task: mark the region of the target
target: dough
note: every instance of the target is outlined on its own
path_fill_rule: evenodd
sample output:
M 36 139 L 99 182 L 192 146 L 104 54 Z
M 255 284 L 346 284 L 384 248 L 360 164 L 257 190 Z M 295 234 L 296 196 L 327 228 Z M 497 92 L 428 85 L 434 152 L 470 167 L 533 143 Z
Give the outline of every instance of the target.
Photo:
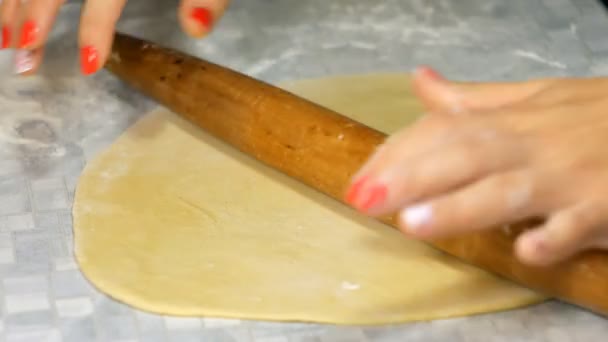
M 114 298 L 141 309 L 161 314 L 269 320 L 374 325 L 443 318 L 513 308 L 543 301 L 544 297 L 444 255 L 421 243 L 409 240 L 392 228 L 360 216 L 350 209 L 231 149 L 175 115 L 161 109 L 142 118 L 109 148 L 86 167 L 77 189 L 74 208 L 76 256 L 84 274 L 94 285 Z M 389 133 L 412 120 L 421 111 L 409 92 L 407 75 L 365 75 L 305 81 L 287 84 L 286 88 Z

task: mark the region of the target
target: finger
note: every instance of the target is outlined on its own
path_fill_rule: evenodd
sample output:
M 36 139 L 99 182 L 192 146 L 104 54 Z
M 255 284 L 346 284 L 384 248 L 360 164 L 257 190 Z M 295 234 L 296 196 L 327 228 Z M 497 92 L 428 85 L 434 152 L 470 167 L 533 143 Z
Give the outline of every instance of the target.
M 44 46 L 55 20 L 58 11 L 63 1 L 59 0 L 30 0 L 24 5 L 22 16 L 22 21 L 20 24 L 20 33 L 18 47 L 22 49 L 34 50 Z
M 16 45 L 15 33 L 14 35 L 18 23 L 17 18 L 20 0 L 4 0 L 0 2 L 0 20 L 2 24 L 2 48 L 5 49 Z
M 592 243 L 591 239 L 595 234 L 600 224 L 598 211 L 591 207 L 585 207 L 581 206 L 564 210 L 557 213 L 550 217 L 548 221 L 540 227 L 524 233 L 517 239 L 515 247 L 517 256 L 525 263 L 538 266 L 544 266 L 553 264 L 564 260 L 585 249 L 589 248 Z
M 378 146 L 376 150 L 351 179 L 350 184 L 345 195 L 345 201 L 361 210 L 365 210 L 369 205 L 363 203 L 385 200 L 381 199 L 372 200 L 372 198 L 386 196 L 385 184 L 370 185 L 378 171 L 384 165 L 389 165 L 396 160 L 406 160 L 421 152 L 430 149 L 443 134 L 450 123 L 446 124 L 448 117 L 424 115 L 410 127 L 403 128 L 389 137 L 382 145 Z M 369 191 L 377 192 L 379 194 L 374 195 L 370 194 Z M 416 148 L 408 148 L 413 145 Z M 370 190 L 373 186 L 376 190 Z
M 354 202 L 356 208 L 374 216 L 388 214 L 419 201 L 442 195 L 457 188 L 485 177 L 493 173 L 505 172 L 514 167 L 521 164 L 525 155 L 517 143 L 503 138 L 494 138 L 491 134 L 486 137 L 482 129 L 480 132 L 471 133 L 455 140 L 446 141 L 426 150 L 421 150 L 410 157 L 404 157 L 398 152 L 408 149 L 416 148 L 416 146 L 402 145 L 389 146 L 395 152 L 390 152 L 390 157 L 379 162 L 371 169 L 366 180 L 366 184 L 362 186 L 360 198 Z
M 520 170 L 489 177 L 464 188 L 432 200 L 405 208 L 399 215 L 399 223 L 402 230 L 409 234 L 423 239 L 434 238 L 441 238 L 464 233 L 478 231 L 517 221 L 531 215 L 540 209 L 534 201 L 535 189 L 533 180 L 529 173 Z
M 524 82 L 502 83 L 474 83 L 452 82 L 445 79 L 435 71 L 427 67 L 416 69 L 414 74 L 413 87 L 416 95 L 429 110 L 435 112 L 454 113 L 486 111 L 522 101 L 536 94 L 551 84 L 552 80 L 537 80 Z
M 195 37 L 203 37 L 212 31 L 213 27 L 222 16 L 228 5 L 229 1 L 227 0 L 182 0 L 179 10 L 179 17 L 183 30 L 189 35 Z
M 126 3 L 126 0 L 115 0 L 111 1 L 103 0 L 88 0 L 85 5 L 81 17 L 79 37 L 80 53 L 80 65 L 82 74 L 86 75 L 90 75 L 96 72 L 104 65 L 108 58 L 110 53 L 116 24 Z
M 434 146 L 453 134 L 456 130 L 459 118 L 455 116 L 424 114 L 416 119 L 412 124 L 402 128 L 389 136 L 381 145 L 377 147 L 376 151 L 360 170 L 355 175 L 352 179 L 358 179 L 363 175 L 369 173 L 374 167 L 385 163 L 397 157 L 410 157 Z M 413 146 L 416 148 L 403 148 L 407 146 Z
M 414 92 L 421 101 L 428 111 L 440 113 L 452 113 L 454 114 L 461 113 L 465 110 L 463 100 L 463 95 L 455 90 L 446 79 L 434 70 L 428 67 L 423 67 L 415 70 L 412 84 Z
M 11 20 L 13 29 L 11 33 L 11 46 L 17 48 L 14 61 L 16 74 L 25 76 L 34 74 L 39 68 L 42 62 L 44 51 L 43 47 L 36 47 L 24 44 L 36 37 L 37 31 L 37 26 L 32 24 L 34 22 L 30 19 L 33 15 L 38 15 L 36 10 L 31 3 L 27 3 L 23 1 L 17 1 L 15 4 L 9 5 L 11 14 Z

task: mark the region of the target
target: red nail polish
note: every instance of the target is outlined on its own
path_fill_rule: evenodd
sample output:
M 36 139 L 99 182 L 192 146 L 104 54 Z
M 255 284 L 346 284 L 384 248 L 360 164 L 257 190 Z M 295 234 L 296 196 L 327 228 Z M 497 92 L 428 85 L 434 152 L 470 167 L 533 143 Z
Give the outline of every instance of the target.
M 365 202 L 360 206 L 360 210 L 366 211 L 384 202 L 387 196 L 388 191 L 386 187 L 381 185 L 373 187 L 369 191 L 369 195 Z
M 92 74 L 96 72 L 99 66 L 99 55 L 97 50 L 92 46 L 86 46 L 81 48 L 80 58 L 81 66 L 81 70 L 82 74 L 87 75 Z
M 19 47 L 23 50 L 33 44 L 37 37 L 38 33 L 38 28 L 34 21 L 29 20 L 25 22 L 22 27 L 21 36 Z
M 432 79 L 433 80 L 438 81 L 443 80 L 443 77 L 436 71 L 432 68 L 428 67 L 423 67 L 421 71 L 427 77 Z
M 5 49 L 10 47 L 11 39 L 11 32 L 9 27 L 7 26 L 3 26 L 2 31 L 2 49 Z
M 192 19 L 193 19 L 199 22 L 205 29 L 209 29 L 212 25 L 212 22 L 213 18 L 211 13 L 208 9 L 204 8 L 196 7 L 198 8 L 193 8 L 191 14 Z
M 345 196 L 346 202 L 352 205 L 356 202 L 357 198 L 359 197 L 360 191 L 367 179 L 367 177 L 361 177 L 361 178 L 354 182 Z

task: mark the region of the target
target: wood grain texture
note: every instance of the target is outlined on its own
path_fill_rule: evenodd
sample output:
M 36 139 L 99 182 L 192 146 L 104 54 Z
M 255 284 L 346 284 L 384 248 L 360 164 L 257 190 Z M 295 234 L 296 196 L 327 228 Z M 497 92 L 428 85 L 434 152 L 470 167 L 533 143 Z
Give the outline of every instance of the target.
M 126 83 L 235 148 L 339 201 L 343 201 L 343 195 L 351 177 L 387 136 L 382 133 L 273 86 L 224 67 L 145 41 L 117 33 L 110 60 L 105 67 Z M 433 246 L 460 259 L 523 285 L 608 317 L 608 254 L 604 252 L 588 252 L 560 265 L 543 268 L 531 267 L 518 262 L 513 253 L 513 242 L 518 233 L 533 223 L 526 222 L 513 226 L 509 233 L 500 228 L 444 240 L 428 242 Z M 395 217 L 387 217 L 381 220 L 396 228 Z

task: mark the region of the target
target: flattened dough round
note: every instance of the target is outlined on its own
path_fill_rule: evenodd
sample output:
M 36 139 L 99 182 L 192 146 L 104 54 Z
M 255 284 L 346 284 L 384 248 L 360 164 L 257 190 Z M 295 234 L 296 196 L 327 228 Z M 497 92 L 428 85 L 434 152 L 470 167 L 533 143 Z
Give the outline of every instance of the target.
M 86 167 L 77 189 L 74 208 L 76 255 L 83 272 L 99 289 L 117 299 L 140 309 L 162 314 L 250 319 L 374 325 L 443 318 L 512 308 L 543 301 L 542 296 L 448 257 L 421 243 L 409 240 L 391 228 L 357 215 L 348 208 L 234 151 L 173 114 L 159 110 L 142 118 L 109 148 Z M 407 75 L 352 76 L 296 82 L 284 85 L 287 89 L 388 133 L 410 122 L 421 111 L 409 91 Z

